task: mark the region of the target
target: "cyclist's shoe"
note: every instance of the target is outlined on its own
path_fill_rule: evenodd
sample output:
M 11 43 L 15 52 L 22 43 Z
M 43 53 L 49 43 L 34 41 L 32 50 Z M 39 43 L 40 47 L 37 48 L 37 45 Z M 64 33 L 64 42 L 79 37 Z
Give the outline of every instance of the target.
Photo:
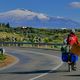
M 75 71 L 76 71 L 76 67 L 73 67 L 72 70 Z

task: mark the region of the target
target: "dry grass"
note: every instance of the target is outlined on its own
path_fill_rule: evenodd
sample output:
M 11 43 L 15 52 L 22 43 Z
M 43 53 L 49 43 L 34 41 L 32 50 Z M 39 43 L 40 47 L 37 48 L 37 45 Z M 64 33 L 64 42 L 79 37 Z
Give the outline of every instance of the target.
M 0 68 L 7 66 L 12 63 L 16 60 L 15 57 L 8 55 L 6 55 L 6 59 L 5 59 L 2 61 L 0 61 Z

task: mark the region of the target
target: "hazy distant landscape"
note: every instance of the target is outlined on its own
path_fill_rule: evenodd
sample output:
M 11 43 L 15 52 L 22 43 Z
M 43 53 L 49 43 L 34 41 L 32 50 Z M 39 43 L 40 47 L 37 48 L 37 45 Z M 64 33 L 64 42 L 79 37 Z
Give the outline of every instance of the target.
M 76 29 L 76 33 L 79 38 L 80 41 L 80 34 L 79 36 L 80 28 L 79 30 L 80 26 L 80 23 L 77 22 L 70 19 L 67 19 L 63 17 L 58 16 L 56 17 L 51 17 L 42 13 L 37 13 L 30 10 L 20 9 L 16 9 L 14 10 L 9 11 L 1 13 L 0 14 L 0 41 L 3 42 L 21 42 L 36 43 L 63 43 L 63 38 L 67 36 L 72 28 L 75 28 Z
M 79 36 L 80 32 L 79 34 L 80 30 L 80 23 L 70 19 L 64 17 L 56 16 L 58 17 L 53 17 L 46 15 L 43 13 L 38 13 L 30 10 L 24 9 L 14 9 L 16 10 L 12 10 L 5 12 L 0 13 L 0 41 L 3 42 L 21 42 L 36 43 L 63 43 L 64 36 L 65 38 L 69 33 L 72 28 L 76 29 L 76 33 L 79 38 L 80 41 L 80 34 Z
M 51 17 L 42 13 L 40 13 L 34 12 L 30 10 L 20 9 L 16 9 L 14 10 L 9 11 L 1 13 L 0 14 L 0 24 L 1 22 L 0 27 L 0 41 L 7 42 L 5 41 L 10 42 L 24 42 L 39 43 L 63 43 L 63 38 L 69 33 L 70 29 L 74 28 L 76 29 L 76 33 L 78 37 L 80 35 L 78 34 L 80 30 L 79 31 L 80 24 L 77 22 L 70 19 L 67 19 L 63 17 L 58 16 L 56 17 Z
M 80 28 L 80 23 L 76 21 L 63 17 L 57 16 L 58 17 L 50 16 L 49 16 L 43 13 L 38 13 L 30 10 L 24 9 L 16 9 L 14 10 L 9 11 L 1 13 L 0 14 L 0 23 L 8 23 L 13 27 L 18 27 L 25 26 L 37 28 L 45 28 L 54 29 L 69 28 L 69 29 L 74 28 L 78 28 L 76 29 Z

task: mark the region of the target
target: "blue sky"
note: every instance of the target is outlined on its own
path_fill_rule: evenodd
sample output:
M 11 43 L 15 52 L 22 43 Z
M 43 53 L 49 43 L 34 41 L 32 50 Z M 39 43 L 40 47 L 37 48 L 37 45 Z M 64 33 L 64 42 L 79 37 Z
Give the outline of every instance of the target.
M 80 0 L 0 0 L 0 12 L 5 12 L 10 10 L 19 9 L 17 8 L 22 8 L 34 11 L 34 12 L 38 12 L 46 14 L 50 16 L 58 16 L 67 18 L 80 22 Z

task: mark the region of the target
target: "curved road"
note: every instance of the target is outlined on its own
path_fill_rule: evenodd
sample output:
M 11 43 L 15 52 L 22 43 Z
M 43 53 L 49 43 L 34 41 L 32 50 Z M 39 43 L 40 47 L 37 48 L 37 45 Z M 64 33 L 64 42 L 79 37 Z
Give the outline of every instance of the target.
M 19 59 L 18 63 L 13 66 L 0 71 L 0 80 L 61 80 L 59 79 L 64 80 L 65 78 L 65 80 L 69 79 L 68 80 L 74 79 L 73 80 L 79 79 L 80 80 L 80 72 L 79 70 L 80 64 L 78 64 L 79 62 L 77 63 L 78 69 L 77 71 L 67 72 L 67 64 L 63 64 L 60 59 L 61 58 L 59 58 L 61 54 L 60 53 L 59 51 L 56 51 L 44 49 L 39 49 L 27 48 L 23 48 L 15 47 L 9 48 L 5 47 L 7 53 L 8 53 L 15 56 Z

